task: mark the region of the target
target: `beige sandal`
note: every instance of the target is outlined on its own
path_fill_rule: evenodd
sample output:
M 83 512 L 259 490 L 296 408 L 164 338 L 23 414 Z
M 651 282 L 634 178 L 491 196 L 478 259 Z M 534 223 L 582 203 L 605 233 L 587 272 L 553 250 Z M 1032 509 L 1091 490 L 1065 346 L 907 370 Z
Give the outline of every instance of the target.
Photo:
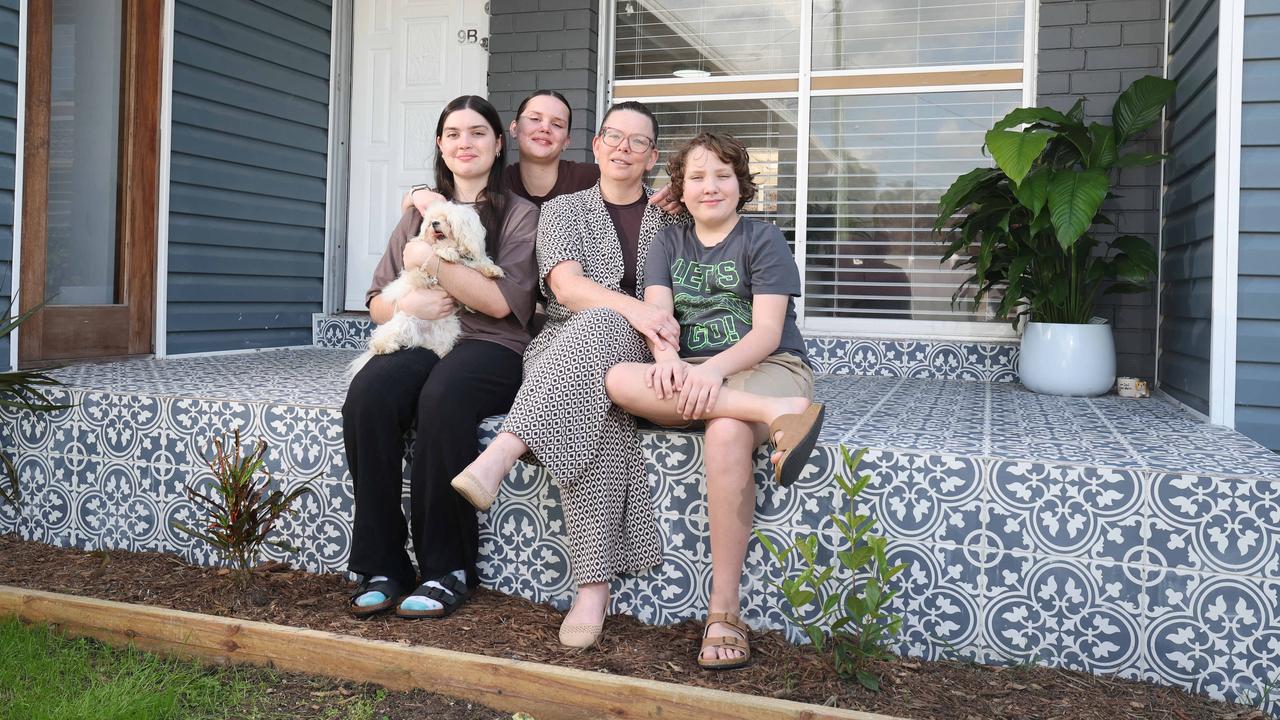
M 469 472 L 465 470 L 451 480 L 451 486 L 469 502 L 479 510 L 484 511 L 489 509 L 496 500 L 496 496 L 488 492 L 480 483 L 476 477 Z
M 782 415 L 774 420 L 769 427 L 769 437 L 772 442 L 779 432 L 782 436 L 775 441 L 775 449 L 783 455 L 775 467 L 775 478 L 780 486 L 788 486 L 796 481 L 806 466 L 822 427 L 825 414 L 824 404 L 813 402 L 803 413 Z
M 749 628 L 741 622 L 740 617 L 737 613 L 709 613 L 705 622 L 702 642 L 698 657 L 698 663 L 703 669 L 718 670 L 740 669 L 750 663 L 751 653 L 749 642 Z M 742 657 L 708 659 L 703 657 L 706 649 L 734 648 L 743 652 Z M 707 635 L 713 623 L 722 623 L 739 633 L 741 637 L 730 635 L 711 637 Z

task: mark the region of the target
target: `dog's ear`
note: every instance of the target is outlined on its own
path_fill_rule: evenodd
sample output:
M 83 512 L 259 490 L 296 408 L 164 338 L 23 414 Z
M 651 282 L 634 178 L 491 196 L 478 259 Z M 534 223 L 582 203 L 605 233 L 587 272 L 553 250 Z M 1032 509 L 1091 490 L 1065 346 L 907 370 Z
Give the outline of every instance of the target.
M 472 257 L 481 257 L 485 255 L 485 244 L 486 230 L 477 213 L 472 207 L 463 205 L 453 205 L 450 214 L 450 223 L 459 245 L 466 248 Z

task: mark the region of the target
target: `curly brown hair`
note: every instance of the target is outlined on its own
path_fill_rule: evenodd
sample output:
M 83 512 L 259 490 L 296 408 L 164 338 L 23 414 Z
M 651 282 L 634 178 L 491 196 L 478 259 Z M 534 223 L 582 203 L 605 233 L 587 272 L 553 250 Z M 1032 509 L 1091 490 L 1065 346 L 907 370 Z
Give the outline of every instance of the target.
M 667 170 L 673 199 L 680 200 L 683 195 L 684 173 L 688 157 L 692 151 L 698 148 L 704 148 L 732 167 L 738 181 L 740 195 L 736 208 L 739 212 L 756 194 L 755 174 L 750 172 L 748 151 L 744 145 L 731 135 L 712 132 L 701 132 L 689 141 L 672 155 L 667 164 Z

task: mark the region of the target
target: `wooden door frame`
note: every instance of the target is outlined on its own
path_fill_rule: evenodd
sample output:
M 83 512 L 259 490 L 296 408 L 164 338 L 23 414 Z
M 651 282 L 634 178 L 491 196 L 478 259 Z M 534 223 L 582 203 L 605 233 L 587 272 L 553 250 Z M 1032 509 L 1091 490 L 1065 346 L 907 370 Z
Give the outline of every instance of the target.
M 161 70 L 164 0 L 123 0 L 117 213 L 116 304 L 99 306 L 48 305 L 19 328 L 19 364 L 26 367 L 74 359 L 130 356 L 152 353 L 154 340 L 159 181 Z M 20 311 L 37 307 L 45 298 L 48 180 L 50 129 L 52 26 L 53 0 L 28 0 L 23 153 L 22 235 L 20 257 Z

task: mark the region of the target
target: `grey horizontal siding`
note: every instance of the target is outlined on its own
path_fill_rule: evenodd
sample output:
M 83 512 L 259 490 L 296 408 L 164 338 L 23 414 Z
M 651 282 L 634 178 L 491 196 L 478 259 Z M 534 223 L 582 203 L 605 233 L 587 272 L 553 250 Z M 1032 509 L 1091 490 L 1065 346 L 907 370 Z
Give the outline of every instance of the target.
M 1218 0 L 1171 0 L 1170 11 L 1168 76 L 1179 83 L 1168 113 L 1167 153 L 1163 208 L 1159 373 L 1161 388 L 1196 410 L 1208 414 L 1215 172 Z
M 170 354 L 310 344 L 311 314 L 321 309 L 324 271 L 325 181 L 327 166 L 330 26 L 331 3 L 323 0 L 177 0 L 175 14 L 168 264 L 167 348 Z
M 8 307 L 12 296 L 13 278 L 12 252 L 14 212 L 14 190 L 16 186 L 16 135 L 19 25 L 19 0 L 0 0 L 0 307 Z M 7 336 L 0 339 L 0 367 L 10 368 L 10 342 Z
M 1241 167 L 1240 231 L 1237 300 L 1236 428 L 1276 451 L 1280 451 L 1280 3 L 1273 0 L 1247 0 L 1245 8 Z

